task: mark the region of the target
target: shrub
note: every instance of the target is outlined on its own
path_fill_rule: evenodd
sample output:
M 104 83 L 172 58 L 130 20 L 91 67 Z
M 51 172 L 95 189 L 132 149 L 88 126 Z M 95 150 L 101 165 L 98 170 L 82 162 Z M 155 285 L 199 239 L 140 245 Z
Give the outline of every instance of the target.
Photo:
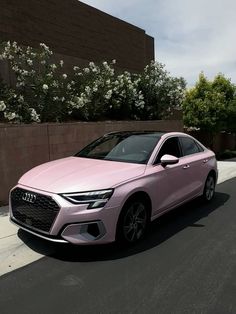
M 3 47 L 0 56 L 1 60 L 8 60 L 16 78 L 16 86 L 11 91 L 4 114 L 6 120 L 17 122 L 38 122 L 59 121 L 63 121 L 68 114 L 68 106 L 71 95 L 67 88 L 68 79 L 66 74 L 61 74 L 63 65 L 63 61 L 61 61 L 57 64 L 53 63 L 51 58 L 53 53 L 45 44 L 40 44 L 39 49 L 34 49 L 30 47 L 19 47 L 16 42 L 7 42 Z
M 170 113 L 172 108 L 178 108 L 181 106 L 184 96 L 186 85 L 185 79 L 181 78 L 172 77 L 169 72 L 165 71 L 165 66 L 161 63 L 152 61 L 149 66 L 148 64 L 144 69 L 143 73 L 136 76 L 138 83 L 138 88 L 143 96 L 145 102 L 145 106 L 139 108 L 139 110 L 136 110 L 136 115 L 141 119 L 149 120 L 152 119 L 161 119 L 167 117 Z
M 236 115 L 236 86 L 231 83 L 230 79 L 225 78 L 223 74 L 218 74 L 213 81 L 210 81 L 201 73 L 198 81 L 193 88 L 187 91 L 185 99 L 183 103 L 183 114 L 185 126 L 191 127 L 207 131 L 213 133 L 221 131 L 235 131 L 236 129 L 235 123 Z
M 8 61 L 16 78 L 16 86 L 11 88 L 4 86 L 0 95 L 0 119 L 12 122 L 50 122 L 70 120 L 86 120 L 92 121 L 108 119 L 136 119 L 141 120 L 148 119 L 161 119 L 169 113 L 172 107 L 177 107 L 181 104 L 185 87 L 185 81 L 181 78 L 171 77 L 162 64 L 154 62 L 144 68 L 144 72 L 140 74 L 132 74 L 128 72 L 119 73 L 114 69 L 115 59 L 109 64 L 105 61 L 98 65 L 92 62 L 86 67 L 82 69 L 75 65 L 73 69 L 73 73 L 69 75 L 63 72 L 63 60 L 57 63 L 53 62 L 53 53 L 43 42 L 37 50 L 30 47 L 20 47 L 16 42 L 3 44 L 0 53 L 0 59 Z

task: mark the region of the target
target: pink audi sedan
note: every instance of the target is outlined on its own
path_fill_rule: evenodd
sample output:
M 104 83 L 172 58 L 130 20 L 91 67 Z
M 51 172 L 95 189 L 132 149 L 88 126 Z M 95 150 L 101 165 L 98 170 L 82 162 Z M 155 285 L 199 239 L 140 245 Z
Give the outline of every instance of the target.
M 37 166 L 22 176 L 17 185 L 10 192 L 10 220 L 23 229 L 39 237 L 56 242 L 64 242 L 76 244 L 99 244 L 111 242 L 118 240 L 128 243 L 134 243 L 143 237 L 151 221 L 174 208 L 194 198 L 201 196 L 208 202 L 213 198 L 218 174 L 215 154 L 198 141 L 187 134 L 174 132 L 168 133 L 150 131 L 140 132 L 126 131 L 128 132 L 116 132 L 107 134 L 87 146 L 74 156 L 53 161 Z

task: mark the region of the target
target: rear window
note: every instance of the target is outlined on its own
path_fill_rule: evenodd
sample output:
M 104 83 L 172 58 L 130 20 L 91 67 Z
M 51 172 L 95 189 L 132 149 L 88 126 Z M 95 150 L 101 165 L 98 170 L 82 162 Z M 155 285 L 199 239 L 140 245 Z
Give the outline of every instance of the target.
M 183 155 L 184 156 L 195 154 L 200 152 L 203 151 L 203 148 L 199 145 L 193 139 L 186 137 L 181 137 L 180 140 L 181 145 L 182 149 Z

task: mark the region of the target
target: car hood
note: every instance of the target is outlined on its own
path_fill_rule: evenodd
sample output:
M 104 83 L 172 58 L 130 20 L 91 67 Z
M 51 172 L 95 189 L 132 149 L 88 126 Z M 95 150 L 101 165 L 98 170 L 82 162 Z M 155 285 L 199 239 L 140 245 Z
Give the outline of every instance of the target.
M 19 184 L 44 191 L 55 193 L 65 193 L 96 190 L 111 188 L 121 183 L 142 175 L 145 171 L 146 165 L 100 160 L 76 157 L 69 157 L 49 162 L 36 167 L 29 171 L 20 178 Z

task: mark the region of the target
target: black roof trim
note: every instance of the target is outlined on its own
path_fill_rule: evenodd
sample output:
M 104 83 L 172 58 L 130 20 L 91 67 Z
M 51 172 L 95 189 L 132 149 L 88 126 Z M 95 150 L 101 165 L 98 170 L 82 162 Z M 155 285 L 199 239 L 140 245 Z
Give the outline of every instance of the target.
M 110 132 L 104 135 L 108 135 L 112 134 L 117 135 L 127 135 L 125 134 L 129 135 L 130 133 L 130 135 L 134 134 L 138 135 L 147 134 L 153 134 L 153 133 L 157 135 L 161 136 L 169 132 L 164 131 L 148 130 L 144 130 L 142 131 L 138 130 L 136 131 L 116 131 Z

